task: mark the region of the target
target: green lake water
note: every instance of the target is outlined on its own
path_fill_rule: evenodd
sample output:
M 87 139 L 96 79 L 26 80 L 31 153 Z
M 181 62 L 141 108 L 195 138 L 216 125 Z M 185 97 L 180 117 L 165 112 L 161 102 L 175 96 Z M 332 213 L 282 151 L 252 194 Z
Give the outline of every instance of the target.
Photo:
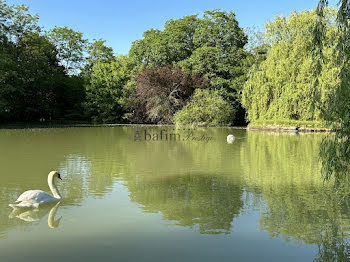
M 209 128 L 186 130 L 169 127 L 131 126 L 33 129 L 0 129 L 0 262 L 24 261 L 350 261 L 350 200 L 347 194 L 335 191 L 331 183 L 324 183 L 321 178 L 318 157 L 319 146 L 324 134 L 283 134 L 247 131 L 242 129 L 222 128 Z M 22 192 L 31 189 L 49 190 L 47 183 L 47 174 L 52 170 L 58 170 L 62 176 L 63 181 L 55 181 L 64 199 L 57 204 L 42 206 L 37 210 L 30 209 L 13 211 L 7 204 L 13 203 Z M 225 137 L 229 134 L 234 134 L 236 138 L 233 144 L 228 144 Z

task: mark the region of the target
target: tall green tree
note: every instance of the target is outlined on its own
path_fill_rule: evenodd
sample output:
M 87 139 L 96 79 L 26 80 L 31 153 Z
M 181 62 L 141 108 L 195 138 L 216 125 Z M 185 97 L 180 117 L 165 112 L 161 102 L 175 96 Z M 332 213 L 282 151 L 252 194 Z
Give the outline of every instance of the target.
M 0 121 L 33 121 L 41 119 L 58 119 L 70 117 L 77 114 L 81 109 L 82 100 L 84 97 L 83 83 L 66 75 L 63 67 L 59 65 L 58 54 L 56 46 L 52 44 L 46 36 L 41 33 L 41 29 L 38 25 L 38 15 L 31 15 L 28 7 L 23 5 L 17 6 L 9 6 L 4 1 L 0 1 L 0 8 L 2 17 L 0 28 Z
M 303 121 L 324 121 L 334 98 L 335 89 L 339 81 L 338 75 L 339 71 L 333 52 L 333 47 L 337 37 L 337 30 L 334 20 L 336 11 L 328 9 L 325 19 L 327 20 L 324 47 L 324 60 L 322 61 L 323 69 L 319 70 L 312 53 L 314 43 L 312 29 L 315 25 L 316 11 L 293 12 L 289 17 L 281 16 L 265 25 L 265 34 L 267 38 L 267 43 L 270 47 L 265 60 L 253 66 L 243 89 L 242 102 L 247 111 L 248 120 L 252 122 L 257 121 L 288 121 L 292 120 Z
M 86 86 L 86 99 L 85 109 L 94 121 L 103 122 L 110 122 L 114 123 L 123 121 L 123 115 L 127 112 L 125 110 L 129 94 L 129 90 L 134 66 L 126 56 L 118 56 L 108 63 L 98 62 L 93 66 L 89 82 Z
M 0 98 L 0 114 L 6 120 L 28 121 L 36 119 L 53 117 L 56 106 L 54 96 L 54 92 L 55 86 L 59 86 L 57 75 L 64 75 L 63 70 L 58 64 L 56 57 L 56 48 L 44 37 L 36 33 L 25 35 L 17 46 L 8 43 L 5 55 L 6 59 L 2 60 L 0 68 L 1 73 L 0 82 Z
M 83 38 L 83 34 L 80 32 L 69 28 L 65 26 L 66 27 L 55 27 L 48 32 L 48 36 L 50 40 L 56 47 L 58 51 L 57 57 L 61 65 L 63 65 L 65 69 L 68 74 L 77 74 L 84 65 L 85 61 L 84 53 L 86 50 L 87 44 L 87 40 Z
M 113 54 L 113 50 L 112 48 L 105 45 L 106 41 L 101 39 L 97 40 L 95 39 L 94 41 L 88 44 L 87 51 L 89 55 L 88 60 L 90 64 L 94 64 L 96 62 L 108 62 L 112 60 L 114 56 Z
M 194 43 L 194 39 L 195 33 L 199 26 L 201 19 L 196 16 L 198 15 L 192 15 L 190 16 L 186 16 L 180 19 L 174 20 L 170 20 L 165 23 L 164 30 L 151 29 L 144 32 L 143 39 L 135 41 L 132 45 L 129 54 L 137 63 L 146 65 L 147 66 L 163 66 L 176 63 L 190 57 L 196 47 Z
M 37 14 L 33 15 L 29 13 L 29 7 L 25 5 L 12 5 L 10 6 L 6 4 L 6 1 L 1 1 L 0 6 L 1 11 L 0 16 L 2 26 L 2 33 L 7 35 L 10 41 L 17 44 L 20 42 L 22 37 L 28 33 L 35 32 L 40 32 L 40 28 L 38 24 L 39 17 Z
M 247 41 L 247 37 L 238 22 L 233 12 L 227 12 L 216 9 L 211 11 L 206 11 L 202 17 L 196 15 L 186 16 L 180 19 L 167 21 L 163 31 L 151 29 L 144 33 L 144 38 L 133 43 L 129 53 L 130 57 L 136 61 L 139 65 L 149 67 L 155 66 L 178 65 L 186 72 L 190 74 L 194 73 L 198 73 L 209 79 L 211 83 L 211 87 L 218 90 L 225 100 L 229 101 L 232 107 L 236 109 L 240 109 L 240 94 L 249 65 L 245 61 L 248 53 L 243 49 Z M 244 121 L 244 112 L 239 115 Z
M 350 149 L 350 106 L 349 102 L 350 98 L 350 50 L 349 46 L 350 40 L 350 0 L 339 0 L 338 5 L 338 10 L 336 19 L 338 32 L 338 36 L 334 50 L 334 53 L 337 57 L 337 64 L 339 68 L 339 82 L 336 86 L 334 98 L 327 115 L 328 124 L 335 132 L 324 140 L 321 146 L 320 155 L 323 165 L 322 169 L 324 177 L 328 179 L 334 175 L 339 180 L 349 182 L 349 177 L 350 167 L 349 163 L 350 159 L 349 155 Z M 318 17 L 314 32 L 314 36 L 317 58 L 322 61 L 324 54 L 324 44 L 326 37 L 326 27 L 327 23 L 326 16 L 326 8 L 328 4 L 328 0 L 320 0 L 317 9 Z
M 88 82 L 91 75 L 93 66 L 97 64 L 98 62 L 107 63 L 112 61 L 114 57 L 113 50 L 112 48 L 105 45 L 106 40 L 104 40 L 98 39 L 100 40 L 95 40 L 87 45 L 87 52 L 88 54 L 86 63 L 84 67 L 81 72 L 81 76 Z

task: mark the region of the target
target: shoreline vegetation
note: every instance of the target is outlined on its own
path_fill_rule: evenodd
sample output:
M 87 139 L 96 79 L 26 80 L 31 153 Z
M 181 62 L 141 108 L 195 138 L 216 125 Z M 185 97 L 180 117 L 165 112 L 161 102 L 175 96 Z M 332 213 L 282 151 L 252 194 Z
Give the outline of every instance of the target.
M 304 121 L 275 121 L 271 120 L 269 121 L 256 121 L 252 123 L 249 123 L 247 127 L 248 130 L 266 130 L 280 132 L 284 132 L 282 131 L 289 132 L 331 132 L 332 130 L 333 129 L 327 127 L 326 123 L 322 122 Z
M 26 122 L 6 123 L 0 124 L 0 129 L 21 129 L 44 128 L 52 128 L 95 127 L 108 127 L 125 126 L 154 127 L 158 126 L 171 127 L 178 129 L 215 128 L 244 129 L 251 131 L 256 131 L 289 132 L 310 132 L 319 133 L 329 132 L 333 131 L 329 128 L 326 128 L 324 124 L 320 123 L 308 122 L 300 122 L 296 121 L 294 122 L 288 121 L 282 122 L 270 121 L 250 123 L 246 126 L 207 126 L 209 125 L 196 126 L 190 125 L 178 126 L 174 124 L 155 124 L 133 123 L 96 123 L 85 121 L 48 121 L 46 122 Z
M 58 124 L 92 126 L 100 124 L 140 124 L 173 125 L 181 127 L 230 126 L 247 126 L 247 130 L 270 130 L 296 132 L 329 132 L 331 126 L 340 125 L 347 116 L 348 89 L 337 87 L 346 85 L 343 70 L 337 59 L 337 44 L 341 36 L 337 26 L 337 11 L 331 7 L 323 8 L 322 43 L 318 43 L 321 51 L 317 53 L 314 33 L 319 16 L 318 9 L 293 12 L 287 16 L 276 16 L 274 20 L 266 22 L 264 32 L 241 28 L 234 11 L 210 10 L 200 15 L 190 15 L 166 22 L 163 29 L 150 29 L 145 31 L 142 38 L 133 42 L 127 55 L 119 55 L 101 39 L 91 41 L 84 38 L 82 33 L 66 27 L 55 27 L 48 31 L 39 26 L 39 16 L 31 14 L 27 5 L 9 5 L 4 1 L 0 1 L 0 105 L 0 124 L 10 126 L 18 122 L 27 125 L 48 126 Z

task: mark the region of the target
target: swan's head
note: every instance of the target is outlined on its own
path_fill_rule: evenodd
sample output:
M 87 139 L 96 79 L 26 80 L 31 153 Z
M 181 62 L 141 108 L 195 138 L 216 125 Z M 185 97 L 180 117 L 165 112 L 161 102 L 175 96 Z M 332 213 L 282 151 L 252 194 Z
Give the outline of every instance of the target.
M 57 177 L 58 179 L 62 180 L 60 173 L 57 171 L 51 171 L 50 173 L 53 177 Z

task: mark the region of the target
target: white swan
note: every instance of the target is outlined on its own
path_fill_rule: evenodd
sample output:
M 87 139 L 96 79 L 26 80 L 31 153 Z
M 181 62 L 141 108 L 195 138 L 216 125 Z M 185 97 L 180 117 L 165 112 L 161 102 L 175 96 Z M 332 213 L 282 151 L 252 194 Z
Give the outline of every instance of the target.
M 9 206 L 14 208 L 17 207 L 36 208 L 40 206 L 38 205 L 56 202 L 62 199 L 61 195 L 58 190 L 54 182 L 54 178 L 56 177 L 62 180 L 60 174 L 56 171 L 51 171 L 48 176 L 48 184 L 53 195 L 53 196 L 41 190 L 30 190 L 26 191 L 20 195 L 16 201 L 17 204 L 10 204 Z
M 234 142 L 235 138 L 235 136 L 231 134 L 227 136 L 227 143 L 232 144 Z

